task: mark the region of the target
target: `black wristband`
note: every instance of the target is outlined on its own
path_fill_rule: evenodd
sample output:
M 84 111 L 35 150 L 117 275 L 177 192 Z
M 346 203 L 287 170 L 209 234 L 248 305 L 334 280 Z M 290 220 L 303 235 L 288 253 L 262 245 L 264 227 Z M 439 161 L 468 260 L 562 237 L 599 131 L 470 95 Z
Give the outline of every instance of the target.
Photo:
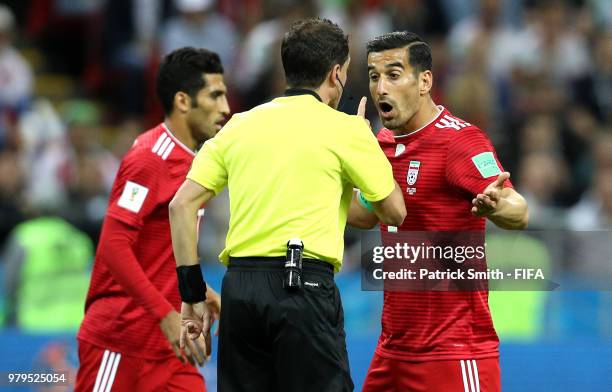
M 186 303 L 194 303 L 203 302 L 206 297 L 206 292 L 207 288 L 203 278 L 202 272 L 199 264 L 186 266 L 180 266 L 176 268 L 178 279 L 179 290 L 182 301 Z

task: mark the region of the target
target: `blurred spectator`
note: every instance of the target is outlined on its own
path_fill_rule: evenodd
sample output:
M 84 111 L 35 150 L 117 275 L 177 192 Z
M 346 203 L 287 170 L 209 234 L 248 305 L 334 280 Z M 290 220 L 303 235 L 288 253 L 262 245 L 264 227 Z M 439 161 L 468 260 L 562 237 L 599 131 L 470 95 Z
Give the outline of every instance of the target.
M 159 27 L 170 15 L 172 0 L 108 0 L 104 6 L 102 29 L 102 59 L 109 74 L 106 78 L 110 84 L 109 92 L 112 98 L 117 98 L 118 108 L 123 116 L 127 117 L 142 116 L 145 111 L 147 84 L 153 76 L 152 67 L 156 64 L 158 55 L 157 44 L 157 36 Z
M 593 71 L 575 83 L 575 94 L 574 101 L 584 106 L 597 115 L 598 119 L 609 124 L 612 123 L 612 26 L 598 34 L 594 38 L 593 57 L 594 67 Z
M 592 65 L 586 40 L 576 28 L 575 19 L 569 16 L 576 10 L 569 10 L 567 4 L 561 0 L 535 0 L 527 13 L 527 24 L 525 29 L 521 34 L 521 51 L 520 64 L 522 71 L 551 79 L 558 84 L 565 86 L 568 82 L 583 76 L 590 71 Z
M 24 173 L 17 153 L 13 151 L 8 150 L 4 151 L 0 151 L 0 245 L 4 244 L 11 230 L 26 218 L 23 213 L 23 199 Z
M 281 93 L 285 84 L 280 56 L 280 44 L 283 36 L 290 24 L 294 21 L 314 14 L 316 7 L 311 0 L 302 1 L 292 0 L 271 0 L 267 5 L 271 12 L 271 19 L 263 21 L 255 26 L 247 35 L 238 55 L 237 64 L 235 68 L 235 83 L 243 98 L 242 107 L 248 109 L 263 102 L 272 96 Z
M 527 201 L 529 208 L 529 227 L 533 229 L 546 229 L 550 230 L 563 228 L 565 222 L 562 212 L 557 203 L 556 197 L 562 192 L 568 181 L 567 176 L 567 170 L 564 163 L 558 156 L 548 152 L 534 152 L 524 156 L 519 167 L 517 184 L 520 191 Z
M 577 205 L 570 210 L 568 216 L 568 227 L 573 231 L 568 264 L 570 268 L 569 272 L 574 276 L 582 280 L 587 287 L 592 290 L 597 289 L 609 290 L 609 283 L 612 276 L 612 245 L 610 241 L 612 228 L 612 134 L 606 134 L 596 139 L 598 145 L 596 155 L 605 153 L 605 157 L 599 157 L 596 167 L 592 188 L 586 192 Z
M 385 0 L 384 3 L 387 13 L 391 18 L 393 31 L 400 30 L 406 30 L 414 32 L 422 36 L 433 37 L 446 35 L 449 29 L 448 17 L 446 14 L 441 0 Z
M 349 50 L 351 58 L 349 77 L 339 106 L 339 110 L 352 114 L 356 113 L 358 103 L 361 96 L 369 96 L 369 79 L 368 81 L 366 42 L 378 36 L 393 31 L 391 16 L 381 8 L 368 8 L 362 0 L 347 0 L 344 7 L 331 7 L 326 10 L 322 10 L 323 15 L 339 24 L 349 37 Z M 366 113 L 371 117 L 377 112 L 373 102 L 369 99 Z M 349 97 L 358 97 L 350 101 Z
M 65 102 L 62 106 L 62 116 L 67 128 L 67 132 L 72 152 L 72 159 L 76 161 L 83 158 L 91 159 L 96 165 L 100 172 L 99 176 L 99 189 L 103 192 L 110 192 L 119 164 L 118 160 L 108 151 L 102 147 L 100 140 L 100 132 L 101 114 L 98 106 L 92 102 L 85 100 L 80 100 L 76 99 Z M 77 169 L 78 164 L 74 161 L 72 169 Z
M 603 28 L 608 28 L 612 27 L 612 7 L 610 7 L 609 0 L 589 0 L 587 3 L 591 6 L 593 16 L 597 25 Z
M 601 133 L 594 141 L 593 152 L 596 167 L 594 175 L 592 188 L 582 197 L 578 204 L 569 211 L 568 218 L 568 224 L 570 229 L 575 230 L 597 230 L 612 229 L 612 133 Z
M 62 173 L 65 179 L 66 201 L 61 211 L 61 215 L 80 229 L 86 232 L 92 239 L 97 240 L 108 203 L 108 198 L 119 164 L 117 158 L 100 144 L 99 135 L 100 114 L 97 105 L 84 100 L 75 100 L 64 103 L 63 108 L 63 116 L 68 128 L 67 132 L 70 149 L 68 159 L 62 169 Z
M 26 31 L 28 36 L 37 43 L 37 47 L 44 52 L 46 59 L 45 64 L 48 69 L 54 72 L 66 73 L 72 76 L 85 77 L 87 72 L 91 72 L 98 66 L 99 56 L 99 37 L 100 29 L 99 16 L 104 0 L 31 0 Z
M 49 332 L 76 331 L 83 317 L 83 305 L 89 282 L 89 270 L 93 255 L 93 245 L 88 237 L 60 218 L 52 217 L 40 217 L 22 223 L 15 227 L 2 256 L 4 264 L 5 292 L 7 314 L 4 320 L 10 325 L 15 325 L 28 332 Z
M 448 106 L 454 114 L 476 125 L 487 132 L 493 141 L 499 141 L 502 129 L 498 128 L 493 116 L 495 112 L 495 87 L 489 79 L 481 77 L 487 73 L 488 49 L 488 43 L 477 38 L 470 48 L 466 62 L 465 71 L 454 75 L 446 84 L 446 101 Z
M 65 202 L 65 191 L 61 168 L 65 166 L 69 152 L 69 148 L 65 134 L 65 127 L 58 113 L 47 99 L 37 98 L 26 113 L 21 116 L 18 125 L 22 143 L 21 155 L 26 173 L 26 184 L 25 195 L 26 203 L 33 208 L 46 210 L 58 208 Z
M 596 68 L 592 74 L 597 106 L 603 120 L 607 121 L 608 125 L 612 123 L 612 24 L 597 38 L 595 52 L 595 60 Z
M 179 12 L 178 16 L 168 21 L 162 31 L 161 44 L 162 56 L 183 46 L 203 47 L 218 53 L 226 69 L 232 69 L 234 58 L 238 48 L 238 39 L 236 30 L 231 21 L 215 11 L 216 0 L 175 0 L 175 6 Z
M 535 115 L 529 118 L 521 131 L 521 137 L 520 141 L 521 147 L 521 154 L 525 155 L 542 152 L 556 154 L 561 154 L 562 150 L 559 123 L 557 118 L 549 115 Z
M 502 4 L 501 0 L 479 0 L 477 13 L 465 19 L 453 27 L 448 37 L 448 45 L 451 55 L 458 66 L 467 63 L 466 58 L 470 56 L 470 52 L 474 46 L 481 46 L 480 50 L 484 51 L 483 55 L 486 66 L 486 74 L 493 80 L 506 79 L 515 63 L 525 49 L 526 33 L 517 31 L 511 26 L 504 25 L 501 20 L 501 10 Z M 465 66 L 459 69 L 464 71 Z
M 30 66 L 13 46 L 13 38 L 15 30 L 15 21 L 11 10 L 6 6 L 0 4 L 0 109 L 5 108 L 17 108 L 25 104 L 31 96 L 33 83 L 32 76 L 32 72 Z

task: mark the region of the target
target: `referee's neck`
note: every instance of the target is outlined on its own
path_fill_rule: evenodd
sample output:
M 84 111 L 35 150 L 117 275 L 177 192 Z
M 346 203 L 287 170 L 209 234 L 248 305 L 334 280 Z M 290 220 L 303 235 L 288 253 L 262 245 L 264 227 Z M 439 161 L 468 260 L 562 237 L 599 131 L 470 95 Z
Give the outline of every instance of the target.
M 323 102 L 320 96 L 315 90 L 306 88 L 287 88 L 284 93 L 284 96 L 306 95 L 311 95 L 315 97 L 319 101 Z
M 334 98 L 334 91 L 323 83 L 322 85 L 316 88 L 311 87 L 307 87 L 287 86 L 287 90 L 286 88 L 284 96 L 293 95 L 301 95 L 308 94 L 312 95 L 320 101 L 325 104 L 329 106 Z

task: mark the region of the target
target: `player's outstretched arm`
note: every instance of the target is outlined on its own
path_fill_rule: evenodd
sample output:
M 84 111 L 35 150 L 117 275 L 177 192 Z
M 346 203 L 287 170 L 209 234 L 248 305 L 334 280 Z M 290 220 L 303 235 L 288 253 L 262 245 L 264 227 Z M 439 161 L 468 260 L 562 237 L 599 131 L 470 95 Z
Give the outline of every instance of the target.
M 179 284 L 183 301 L 181 312 L 181 326 L 180 347 L 184 348 L 188 337 L 192 340 L 198 339 L 201 333 L 207 339 L 213 319 L 213 315 L 208 305 L 204 302 L 205 298 L 204 294 L 206 287 L 199 271 L 199 263 L 197 253 L 197 212 L 200 207 L 214 196 L 213 192 L 192 181 L 187 179 L 181 186 L 170 203 L 169 208 L 171 231 L 174 254 L 177 265 L 177 271 L 186 271 L 183 267 L 198 267 L 193 269 L 189 269 L 183 277 L 179 272 Z M 189 296 L 196 298 L 192 300 L 185 298 L 185 288 Z M 199 276 L 194 276 L 193 271 L 198 271 Z
M 513 189 L 508 187 L 504 187 L 504 182 L 509 179 L 510 173 L 504 172 L 499 175 L 497 179 L 493 182 L 481 193 L 477 195 L 472 201 L 472 213 L 477 216 L 481 217 L 486 216 L 495 224 L 499 227 L 512 230 L 521 230 L 527 227 L 529 218 L 527 202 L 520 194 Z

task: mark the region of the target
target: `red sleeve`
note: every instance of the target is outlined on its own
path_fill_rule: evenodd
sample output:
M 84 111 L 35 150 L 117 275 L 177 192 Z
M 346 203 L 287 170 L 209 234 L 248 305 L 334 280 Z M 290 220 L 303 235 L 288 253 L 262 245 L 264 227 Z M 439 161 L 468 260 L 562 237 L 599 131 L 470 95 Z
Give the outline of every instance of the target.
M 139 229 L 107 216 L 102 229 L 98 251 L 98 259 L 106 265 L 117 283 L 132 297 L 151 314 L 160 320 L 174 309 L 167 299 L 155 288 L 144 272 L 136 257 L 132 247 L 138 236 Z
M 133 227 L 142 227 L 143 221 L 158 205 L 158 188 L 163 182 L 166 175 L 166 168 L 161 159 L 147 150 L 132 153 L 124 158 L 116 178 L 111 197 L 111 202 L 106 214 Z
M 446 171 L 447 180 L 451 186 L 469 194 L 472 197 L 479 193 L 483 192 L 485 188 L 495 180 L 500 173 L 504 171 L 503 167 L 500 163 L 494 148 L 486 135 L 478 128 L 473 127 L 459 131 L 450 141 L 447 154 Z M 512 187 L 511 181 L 507 180 L 504 185 L 506 187 Z

